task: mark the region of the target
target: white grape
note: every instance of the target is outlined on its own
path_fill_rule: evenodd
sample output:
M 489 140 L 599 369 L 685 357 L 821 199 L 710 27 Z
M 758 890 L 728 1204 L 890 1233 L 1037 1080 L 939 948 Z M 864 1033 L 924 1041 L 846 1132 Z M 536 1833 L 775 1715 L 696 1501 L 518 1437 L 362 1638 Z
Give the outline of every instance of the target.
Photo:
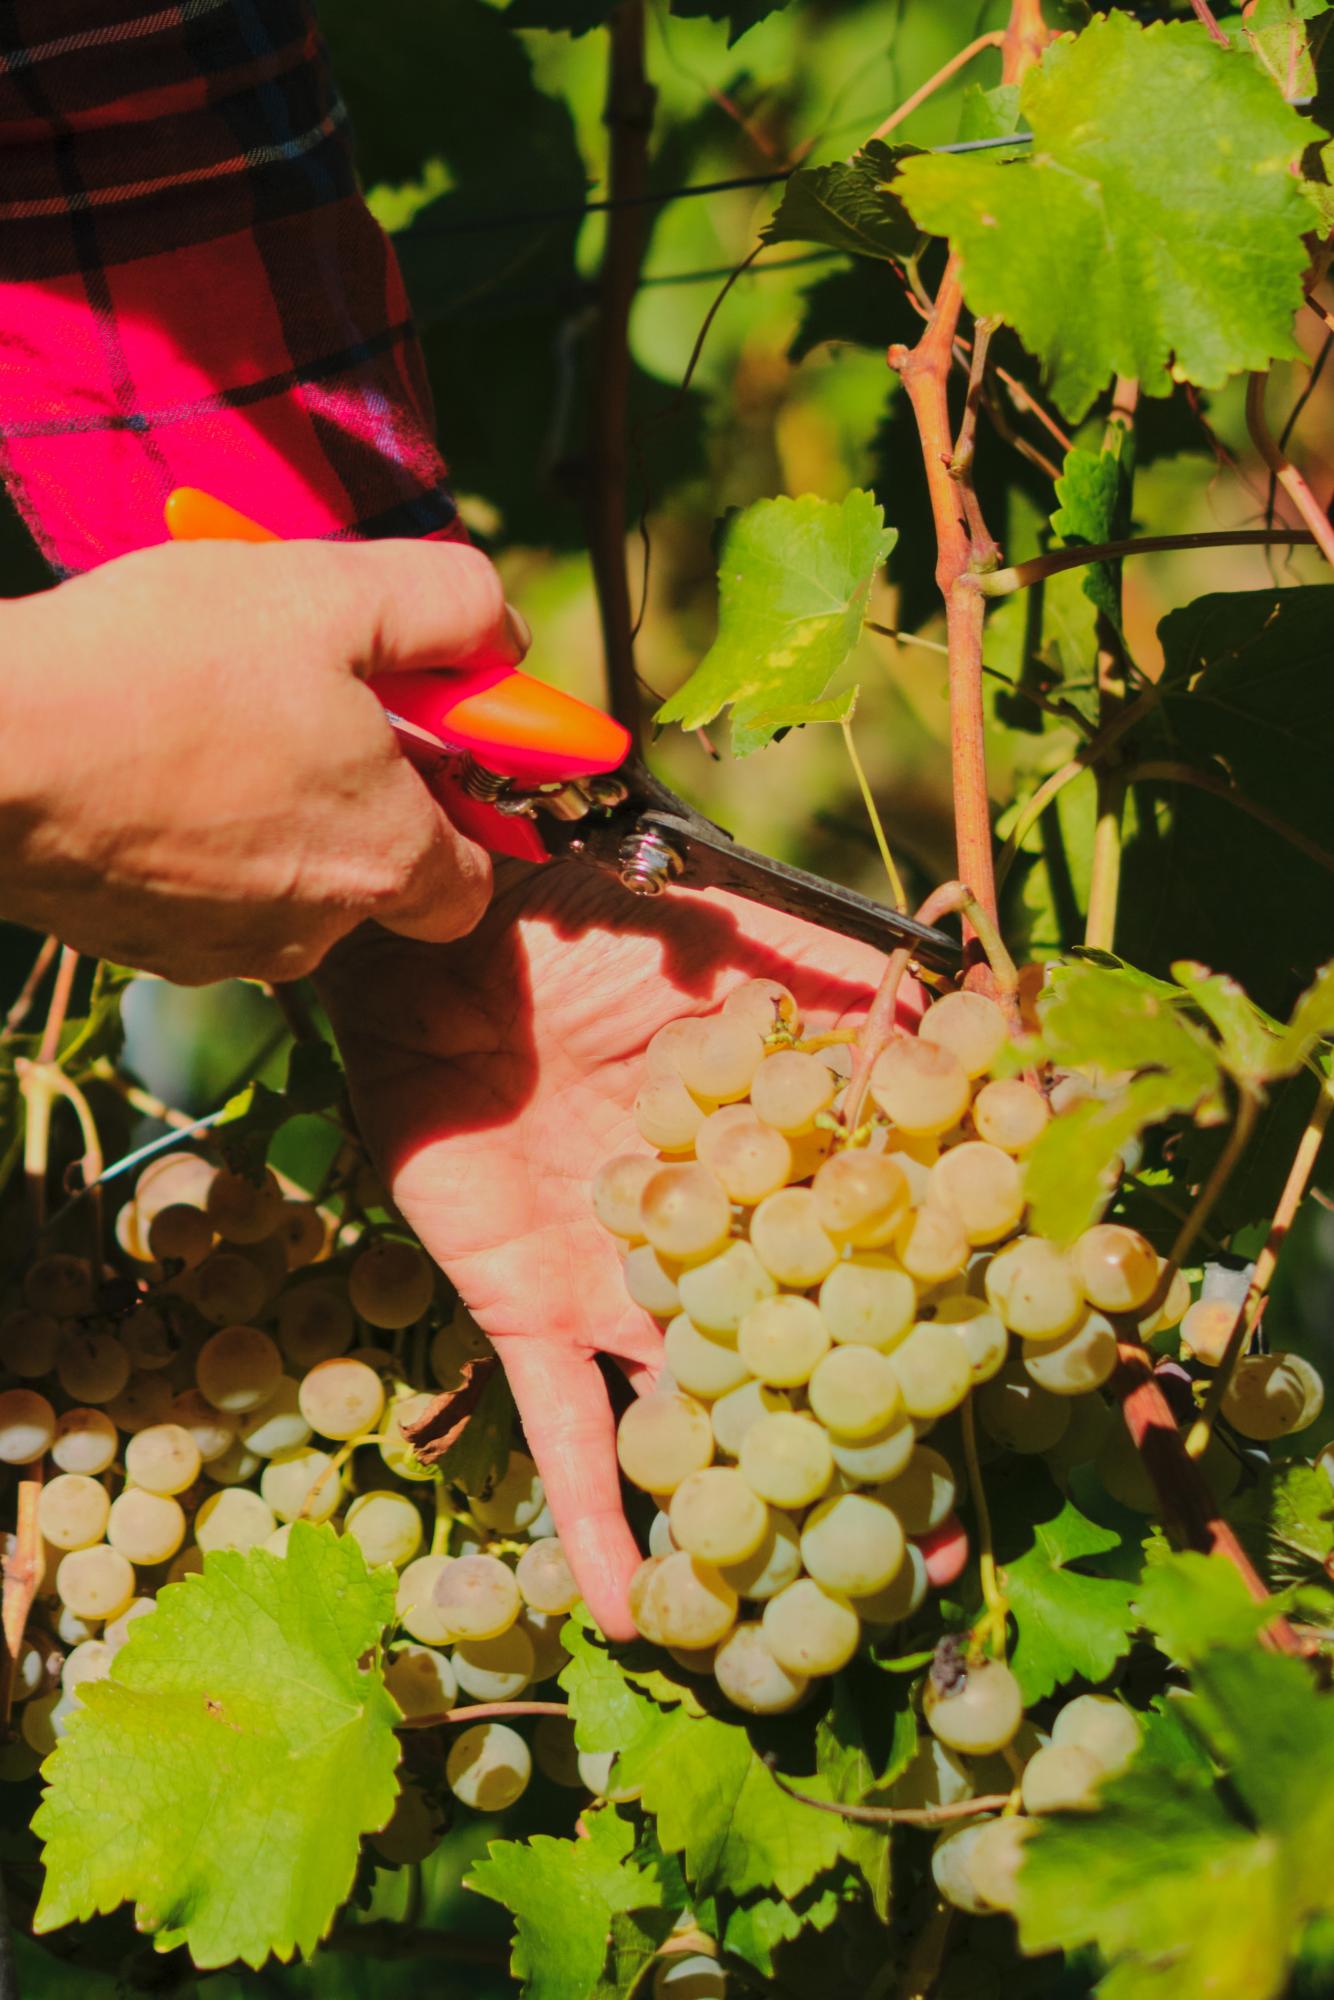
M 454 1640 L 490 1639 L 506 1631 L 518 1620 L 522 1607 L 522 1598 L 512 1570 L 495 1556 L 467 1554 L 456 1559 L 438 1574 L 432 1588 L 433 1601 L 443 1615 Z
M 760 1417 L 747 1431 L 740 1446 L 739 1467 L 745 1480 L 760 1497 L 775 1506 L 789 1508 L 806 1506 L 823 1494 L 833 1474 L 833 1460 L 828 1435 L 820 1425 L 799 1414 L 777 1413 Z M 840 1353 L 871 1352 L 867 1350 L 843 1349 Z
M 198 1449 L 202 1461 L 206 1464 L 221 1457 L 237 1439 L 237 1418 L 218 1412 L 197 1388 L 183 1392 L 174 1399 L 168 1419 L 187 1431 Z
M 971 1770 L 962 1758 L 929 1733 L 918 1739 L 917 1747 L 893 1786 L 893 1803 L 896 1808 L 918 1809 L 952 1804 L 973 1797 L 977 1791 Z
M 742 1386 L 723 1395 L 713 1404 L 710 1413 L 713 1439 L 719 1452 L 734 1459 L 739 1457 L 742 1441 L 750 1427 L 762 1416 L 789 1411 L 792 1406 L 790 1398 L 781 1392 L 749 1379 Z
M 818 1168 L 812 1183 L 816 1214 L 834 1240 L 864 1250 L 878 1247 L 890 1242 L 909 1209 L 911 1197 L 907 1178 L 896 1161 L 887 1155 L 857 1150 L 837 1153 Z
M 1032 1148 L 1050 1120 L 1050 1109 L 1041 1091 L 1029 1083 L 1016 1077 L 988 1081 L 978 1092 L 973 1102 L 971 1114 L 974 1127 L 980 1138 L 1014 1156 L 1022 1156 Z
M 781 1714 L 800 1703 L 810 1684 L 804 1675 L 790 1671 L 778 1662 L 759 1622 L 738 1624 L 720 1643 L 713 1659 L 713 1673 L 722 1692 L 736 1706 L 753 1715 Z
M 719 1566 L 725 1579 L 740 1597 L 755 1601 L 762 1601 L 777 1594 L 800 1576 L 802 1565 L 799 1533 L 795 1522 L 783 1511 L 770 1507 L 763 1536 L 756 1550 L 741 1562 Z
M 1001 1007 L 984 995 L 968 991 L 948 993 L 926 1010 L 918 1029 L 919 1039 L 949 1051 L 954 1055 L 970 1078 L 980 1077 L 989 1069 L 1008 1039 L 1008 1028 Z
M 974 1139 L 947 1149 L 929 1172 L 929 1203 L 949 1209 L 958 1217 L 971 1245 L 993 1244 L 1011 1233 L 1022 1219 L 1025 1203 L 1021 1173 L 1011 1155 L 983 1141 Z
M 680 1390 L 709 1402 L 737 1388 L 747 1381 L 750 1371 L 735 1345 L 722 1335 L 715 1336 L 698 1328 L 685 1311 L 675 1314 L 665 1331 L 662 1352 L 664 1366 Z
M 973 1386 L 971 1351 L 958 1327 L 946 1321 L 919 1322 L 894 1351 L 892 1364 L 900 1385 L 903 1407 L 915 1419 L 933 1419 L 960 1406 Z
M 827 1353 L 812 1373 L 807 1392 L 811 1409 L 822 1424 L 845 1440 L 866 1439 L 884 1431 L 904 1407 L 903 1390 L 895 1361 L 871 1347 L 844 1344 Z
M 774 1656 L 789 1672 L 806 1676 L 833 1673 L 848 1663 L 857 1649 L 861 1628 L 859 1617 L 849 1598 L 821 1585 L 811 1577 L 802 1577 L 766 1602 L 762 1616 L 762 1630 Z
M 974 1386 L 992 1378 L 1005 1363 L 1009 1350 L 1009 1334 L 998 1313 L 984 1299 L 964 1295 L 943 1298 L 936 1307 L 935 1324 L 948 1326 L 957 1334 L 967 1351 Z
M 780 1050 L 765 1057 L 755 1072 L 749 1097 L 756 1115 L 766 1124 L 791 1137 L 811 1131 L 818 1115 L 832 1104 L 836 1087 L 836 1076 L 818 1056 L 794 1050 Z
M 801 1551 L 806 1573 L 824 1586 L 855 1599 L 878 1592 L 890 1583 L 904 1562 L 905 1530 L 896 1513 L 876 1496 L 845 1492 L 817 1504 L 806 1518 L 801 1535 Z
M 55 1579 L 56 1590 L 61 1602 L 77 1616 L 92 1622 L 112 1620 L 123 1611 L 134 1596 L 134 1569 L 124 1553 L 102 1543 L 67 1553 L 60 1562 Z
M 422 1519 L 417 1509 L 406 1495 L 391 1489 L 377 1489 L 359 1495 L 347 1509 L 343 1529 L 361 1548 L 370 1569 L 387 1564 L 400 1569 L 417 1554 L 423 1538 Z
M 94 1305 L 95 1289 L 92 1268 L 86 1259 L 65 1253 L 53 1253 L 36 1260 L 22 1279 L 25 1302 L 36 1311 L 61 1319 L 78 1317 L 89 1312 Z
M 697 1163 L 661 1165 L 646 1183 L 640 1200 L 641 1224 L 645 1236 L 660 1255 L 686 1264 L 702 1262 L 717 1254 L 727 1242 L 731 1226 L 731 1204 L 719 1179 Z
M 1097 1786 L 1105 1772 L 1088 1750 L 1075 1743 L 1052 1743 L 1035 1753 L 1025 1766 L 1021 1783 L 1024 1810 L 1031 1814 L 1092 1809 L 1096 1804 Z
M 1312 1386 L 1295 1363 L 1300 1358 L 1281 1353 L 1244 1357 L 1237 1366 L 1223 1398 L 1222 1411 L 1229 1422 L 1243 1437 L 1268 1442 L 1303 1427 L 1303 1421 L 1312 1421 L 1319 1412 L 1319 1397 L 1309 1418 L 1306 1414 Z
M 184 1542 L 187 1524 L 183 1509 L 175 1498 L 130 1486 L 111 1505 L 106 1529 L 108 1543 L 135 1564 L 150 1566 L 169 1561 Z
M 667 1154 L 680 1154 L 690 1150 L 710 1108 L 695 1098 L 677 1074 L 650 1075 L 637 1091 L 633 1106 L 634 1123 L 641 1137 L 650 1145 Z
M 768 1524 L 768 1509 L 735 1468 L 712 1466 L 688 1475 L 672 1494 L 669 1515 L 672 1538 L 677 1548 L 717 1566 L 739 1563 L 752 1556 L 764 1541 Z
M 688 1089 L 697 1097 L 721 1104 L 745 1098 L 765 1054 L 764 1037 L 756 1028 L 734 1014 L 701 1022 L 699 1032 L 681 1045 L 677 1059 L 678 1072 Z
M 143 1617 L 151 1614 L 156 1609 L 156 1600 L 152 1597 L 135 1597 L 124 1611 L 104 1626 L 103 1637 L 113 1651 L 118 1650 L 129 1641 L 131 1625 Z
M 617 1438 L 618 1459 L 627 1480 L 649 1492 L 671 1494 L 687 1475 L 709 1464 L 713 1456 L 713 1434 L 707 1409 L 688 1396 L 659 1393 L 640 1398 L 627 1409 L 620 1422 Z
M 1142 1308 L 1159 1285 L 1159 1260 L 1151 1245 L 1137 1231 L 1118 1224 L 1099 1224 L 1085 1231 L 1076 1241 L 1070 1253 L 1071 1265 L 1089 1303 L 1107 1312 L 1134 1312 Z
M 839 1247 L 824 1228 L 816 1211 L 813 1190 L 803 1187 L 788 1187 L 766 1197 L 756 1208 L 751 1219 L 751 1243 L 760 1262 L 780 1284 L 799 1291 L 818 1285 L 839 1260 Z
M 592 1206 L 597 1219 L 613 1234 L 632 1243 L 641 1238 L 640 1200 L 645 1184 L 657 1170 L 660 1163 L 650 1156 L 638 1155 L 620 1155 L 604 1163 L 594 1176 L 591 1192 Z
M 654 1514 L 648 1530 L 648 1548 L 650 1556 L 665 1556 L 675 1550 L 676 1544 L 671 1533 L 669 1513 L 659 1510 Z
M 280 1452 L 297 1449 L 309 1440 L 312 1429 L 299 1407 L 299 1383 L 287 1375 L 280 1377 L 272 1393 L 259 1405 L 243 1415 L 238 1434 L 247 1447 L 262 1458 L 270 1458 Z
M 1117 1775 L 1129 1765 L 1140 1747 L 1142 1727 L 1133 1711 L 1112 1697 L 1094 1694 L 1076 1696 L 1058 1711 L 1051 1728 L 1052 1745 L 1060 1747 L 1078 1747 L 1093 1759 L 1106 1776 Z
M 497 1722 L 484 1722 L 462 1731 L 452 1742 L 446 1761 L 446 1778 L 451 1790 L 464 1804 L 480 1812 L 491 1813 L 506 1810 L 524 1793 L 531 1776 L 531 1757 L 526 1742 L 517 1731 Z
M 200 1350 L 195 1363 L 196 1383 L 202 1394 L 218 1410 L 238 1414 L 257 1408 L 273 1394 L 282 1376 L 282 1355 L 273 1340 L 259 1328 L 238 1324 L 225 1327 L 211 1336 Z
M 896 1128 L 911 1137 L 932 1137 L 956 1127 L 967 1112 L 971 1094 L 967 1072 L 951 1050 L 928 1041 L 901 1036 L 890 1043 L 877 1058 L 870 1075 L 870 1095 Z
M 612 1773 L 617 1761 L 617 1753 L 613 1751 L 597 1752 L 584 1752 L 577 1753 L 577 1770 L 580 1784 L 600 1798 L 613 1802 L 626 1802 L 640 1797 L 640 1788 L 636 1786 L 621 1786 L 613 1782 Z
M 901 1266 L 920 1284 L 929 1287 L 941 1284 L 963 1271 L 968 1262 L 970 1246 L 967 1234 L 955 1211 L 927 1203 L 913 1211 L 901 1226 L 895 1238 L 894 1249 Z
M 263 1310 L 272 1288 L 258 1266 L 238 1250 L 216 1250 L 176 1285 L 210 1324 L 217 1327 L 248 1323 Z
M 360 1251 L 348 1270 L 348 1297 L 355 1312 L 369 1325 L 380 1329 L 395 1330 L 415 1324 L 428 1311 L 435 1293 L 435 1269 L 419 1245 L 392 1240 L 381 1240 Z
M 165 1206 L 154 1215 L 147 1229 L 147 1246 L 151 1257 L 164 1264 L 177 1264 L 191 1269 L 204 1260 L 214 1246 L 214 1231 L 208 1218 L 199 1208 L 187 1203 L 173 1203 Z
M 925 1600 L 929 1587 L 925 1558 L 916 1543 L 910 1540 L 906 1546 L 904 1563 L 890 1583 L 878 1592 L 858 1598 L 856 1608 L 865 1626 L 877 1629 L 887 1629 L 900 1623 L 914 1614 Z
M 1026 1371 L 1039 1386 L 1057 1396 L 1079 1396 L 1098 1389 L 1110 1379 L 1118 1363 L 1117 1335 L 1109 1319 L 1091 1307 L 1071 1331 L 1055 1342 L 1023 1343 L 1023 1363 Z
M 51 1446 L 56 1433 L 56 1415 L 46 1397 L 33 1390 L 11 1389 L 0 1392 L 0 1462 L 13 1465 L 26 1465 L 40 1459 Z
M 749 1243 L 738 1239 L 716 1257 L 682 1272 L 678 1284 L 681 1305 L 696 1326 L 710 1333 L 735 1335 L 746 1312 L 760 1301 L 772 1297 L 776 1290 L 775 1280 L 763 1266 Z
M 44 1484 L 38 1496 L 37 1517 L 42 1536 L 56 1548 L 66 1551 L 89 1546 L 103 1540 L 111 1503 L 105 1488 L 99 1481 L 85 1474 L 64 1472 Z
M 941 1454 L 928 1446 L 919 1445 L 902 1474 L 878 1488 L 875 1497 L 893 1510 L 910 1536 L 930 1534 L 945 1522 L 955 1505 L 956 1481 L 951 1467 Z
M 516 1623 L 504 1632 L 489 1639 L 464 1640 L 457 1643 L 452 1654 L 452 1664 L 459 1687 L 476 1701 L 509 1701 L 520 1696 L 534 1678 L 537 1659 L 532 1641 L 522 1624 Z
M 396 1600 L 396 1615 L 406 1630 L 413 1638 L 428 1644 L 438 1645 L 446 1643 L 453 1637 L 448 1615 L 435 1596 L 436 1586 L 455 1559 L 443 1554 L 432 1554 L 418 1558 L 406 1566 L 399 1576 Z
M 385 1416 L 378 1446 L 381 1459 L 392 1473 L 401 1480 L 410 1483 L 425 1483 L 435 1477 L 430 1467 L 423 1465 L 406 1433 L 407 1429 L 424 1418 L 437 1401 L 428 1391 L 414 1394 L 396 1394 Z
M 560 1671 L 568 1661 L 570 1656 L 561 1639 L 567 1614 L 541 1612 L 527 1605 L 521 1613 L 518 1622 L 528 1634 L 535 1651 L 534 1683 L 539 1683 L 550 1678 Z
M 289 1523 L 301 1517 L 318 1523 L 331 1517 L 341 1498 L 340 1480 L 331 1457 L 317 1448 L 304 1446 L 272 1456 L 264 1466 L 260 1476 L 260 1494 L 280 1522 Z
M 793 1175 L 793 1146 L 775 1127 L 762 1123 L 749 1105 L 732 1105 L 715 1112 L 702 1124 L 695 1141 L 697 1159 L 719 1177 L 731 1201 L 750 1207 L 784 1186 Z
M 938 1838 L 933 1849 L 931 1865 L 934 1884 L 943 1900 L 952 1907 L 971 1915 L 985 1915 L 989 1909 L 973 1881 L 970 1864 L 972 1853 L 986 1822 L 971 1821 L 956 1828 L 950 1828 Z
M 830 1441 L 834 1464 L 847 1481 L 857 1484 L 876 1484 L 893 1479 L 907 1466 L 916 1445 L 917 1435 L 912 1420 L 905 1414 L 900 1414 L 880 1430 L 863 1439 L 847 1439 L 831 1432 Z
M 669 1320 L 681 1307 L 680 1293 L 673 1267 L 659 1258 L 658 1254 L 648 1243 L 633 1245 L 627 1254 L 622 1267 L 625 1289 L 633 1301 L 661 1322 Z
M 1011 1332 L 1028 1339 L 1047 1340 L 1058 1339 L 1072 1328 L 1084 1310 L 1084 1300 L 1069 1258 L 1048 1240 L 1030 1235 L 996 1253 L 987 1268 L 985 1280 L 986 1296 Z
M 242 1486 L 225 1488 L 209 1497 L 199 1509 L 194 1522 L 195 1539 L 201 1551 L 231 1550 L 245 1552 L 262 1544 L 276 1530 L 277 1522 L 272 1509 L 260 1495 Z
M 553 1615 L 566 1614 L 573 1609 L 579 1598 L 579 1588 L 561 1543 L 555 1537 L 545 1537 L 532 1543 L 520 1556 L 515 1566 L 515 1577 L 525 1604 L 536 1611 Z
M 757 978 L 745 982 L 730 992 L 722 1001 L 722 1013 L 726 1016 L 735 1015 L 745 1020 L 765 1037 L 782 1027 L 795 1036 L 801 1033 L 802 1021 L 797 1002 L 790 990 L 779 982 L 768 978 Z
M 713 1645 L 722 1639 L 736 1621 L 738 1595 L 717 1569 L 682 1550 L 658 1561 L 641 1603 L 645 1634 L 660 1644 L 693 1649 Z
M 277 1313 L 277 1341 L 287 1364 L 301 1375 L 321 1361 L 347 1353 L 355 1335 L 355 1320 L 347 1297 L 329 1282 L 303 1282 L 284 1294 Z
M 74 1402 L 96 1406 L 108 1403 L 125 1387 L 131 1372 L 131 1363 L 125 1348 L 113 1333 L 92 1327 L 81 1327 L 68 1333 L 57 1360 L 57 1379 L 64 1394 Z
M 283 1195 L 272 1173 L 266 1170 L 258 1184 L 245 1176 L 224 1169 L 211 1176 L 205 1199 L 207 1216 L 217 1234 L 233 1244 L 253 1244 L 270 1236 L 283 1220 Z
M 968 1866 L 976 1891 L 987 1909 L 1013 1910 L 1017 1898 L 1018 1875 L 1022 1863 L 1024 1846 L 1034 1829 L 1034 1821 L 1014 1815 L 1008 1815 L 988 1822 L 978 1829 L 978 1836 L 969 1853 Z
M 1047 1451 L 1059 1441 L 1069 1421 L 1069 1399 L 1053 1395 L 1033 1380 L 1022 1361 L 1011 1361 L 976 1393 L 977 1416 L 984 1429 L 1000 1444 L 1021 1455 Z
M 246 1483 L 259 1471 L 263 1462 L 257 1453 L 250 1450 L 238 1436 L 232 1442 L 225 1451 L 206 1465 L 207 1477 L 217 1485 L 235 1486 Z
M 1181 1323 L 1192 1302 L 1190 1281 L 1182 1270 L 1178 1269 L 1173 1272 L 1166 1296 L 1161 1307 L 1140 1322 L 1139 1330 L 1142 1338 L 1146 1339 L 1177 1326 Z M 1160 1262 L 1160 1281 L 1163 1266 Z
M 931 1730 L 947 1747 L 967 1755 L 981 1755 L 1003 1749 L 1013 1739 L 1023 1719 L 1023 1701 L 1018 1682 L 1003 1661 L 985 1658 L 964 1668 L 956 1685 L 944 1690 L 928 1675 L 923 1712 Z
M 54 1315 L 23 1306 L 8 1313 L 0 1323 L 0 1369 L 25 1379 L 38 1379 L 52 1372 L 64 1331 Z
M 341 1356 L 318 1363 L 302 1379 L 299 1392 L 300 1413 L 319 1436 L 344 1441 L 371 1433 L 382 1415 L 385 1399 L 384 1387 L 376 1371 L 364 1361 L 351 1356 Z
M 916 1314 L 917 1296 L 915 1283 L 894 1257 L 864 1251 L 836 1264 L 824 1279 L 819 1292 L 820 1308 L 833 1340 L 840 1343 L 867 1345 L 889 1352 L 908 1333 Z
M 749 1309 L 741 1320 L 737 1340 L 739 1359 L 754 1377 L 775 1387 L 796 1387 L 806 1383 L 831 1346 L 830 1334 L 818 1304 L 797 1294 L 785 1293 L 764 1299 Z
M 405 1644 L 395 1648 L 385 1667 L 385 1687 L 410 1723 L 449 1712 L 457 1701 L 458 1685 L 451 1659 L 442 1652 L 423 1644 Z
M 1238 1307 L 1229 1300 L 1200 1298 L 1188 1307 L 1180 1323 L 1180 1336 L 1182 1345 L 1187 1354 L 1205 1366 L 1216 1367 L 1221 1364 L 1238 1317 Z
M 120 1431 L 132 1436 L 143 1430 L 168 1420 L 173 1400 L 171 1383 L 164 1375 L 154 1372 L 132 1370 L 123 1389 L 104 1406 L 107 1415 Z
M 527 1529 L 540 1513 L 545 1503 L 545 1488 L 532 1458 L 522 1451 L 514 1450 L 509 1453 L 504 1472 L 488 1493 L 471 1496 L 471 1510 L 475 1518 L 493 1531 L 510 1536 Z
M 576 1747 L 573 1726 L 563 1718 L 556 1716 L 544 1716 L 538 1721 L 532 1737 L 532 1754 L 539 1769 L 550 1781 L 567 1789 L 583 1789 L 583 1783 L 578 1767 L 579 1754 Z

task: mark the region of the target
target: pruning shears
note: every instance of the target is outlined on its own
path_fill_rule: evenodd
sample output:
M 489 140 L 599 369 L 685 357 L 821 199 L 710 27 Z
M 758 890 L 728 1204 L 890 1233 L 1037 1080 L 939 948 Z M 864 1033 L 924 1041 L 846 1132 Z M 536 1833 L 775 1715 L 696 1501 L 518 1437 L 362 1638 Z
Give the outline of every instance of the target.
M 656 897 L 672 884 L 692 889 L 721 888 L 886 950 L 907 948 L 923 967 L 952 974 L 962 962 L 960 941 L 858 893 L 743 847 L 654 778 L 633 752 L 629 732 L 603 712 L 499 660 L 460 668 L 400 672 L 370 682 L 405 753 L 459 829 L 494 852 L 536 862 L 563 859 L 612 875 L 632 894 Z M 179 488 L 170 495 L 165 512 L 168 534 L 175 540 L 277 541 L 275 533 L 197 488 Z

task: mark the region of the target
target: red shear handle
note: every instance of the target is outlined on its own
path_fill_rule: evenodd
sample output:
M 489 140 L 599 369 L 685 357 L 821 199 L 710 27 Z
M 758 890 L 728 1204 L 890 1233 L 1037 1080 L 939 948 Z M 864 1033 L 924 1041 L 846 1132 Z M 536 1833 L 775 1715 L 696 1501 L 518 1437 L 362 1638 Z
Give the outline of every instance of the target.
M 473 758 L 494 773 L 530 785 L 608 772 L 619 767 L 631 749 L 628 731 L 598 709 L 505 664 L 469 668 L 403 672 L 371 680 L 370 686 L 387 708 Z M 436 768 L 422 773 L 458 828 L 493 851 L 536 860 L 548 857 L 532 822 L 503 815 L 464 794 L 452 777 Z M 229 539 L 260 543 L 280 540 L 273 532 L 197 488 L 179 488 L 170 495 L 164 511 L 168 533 L 175 540 Z

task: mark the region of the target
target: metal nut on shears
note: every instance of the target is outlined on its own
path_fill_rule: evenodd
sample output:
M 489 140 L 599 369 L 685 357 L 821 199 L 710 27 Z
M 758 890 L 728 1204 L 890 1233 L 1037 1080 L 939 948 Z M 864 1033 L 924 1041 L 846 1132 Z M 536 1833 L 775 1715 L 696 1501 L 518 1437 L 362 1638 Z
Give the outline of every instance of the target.
M 671 880 L 683 871 L 683 858 L 661 832 L 650 826 L 639 828 L 627 835 L 619 847 L 619 875 L 622 885 L 633 893 L 644 896 L 660 896 Z

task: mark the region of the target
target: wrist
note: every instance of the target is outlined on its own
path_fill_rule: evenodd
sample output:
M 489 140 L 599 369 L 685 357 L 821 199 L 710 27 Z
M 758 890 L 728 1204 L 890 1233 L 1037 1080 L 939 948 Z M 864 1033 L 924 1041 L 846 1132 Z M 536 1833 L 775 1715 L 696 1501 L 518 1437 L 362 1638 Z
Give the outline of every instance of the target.
M 88 874 L 69 862 L 62 834 L 68 814 L 60 802 L 78 789 L 77 767 L 84 747 L 97 738 L 96 719 L 82 712 L 68 658 L 62 655 L 50 607 L 54 593 L 0 603 L 0 698 L 5 724 L 0 733 L 0 914 L 21 922 L 43 925 L 53 920 L 48 899 L 58 894 L 61 877 Z

